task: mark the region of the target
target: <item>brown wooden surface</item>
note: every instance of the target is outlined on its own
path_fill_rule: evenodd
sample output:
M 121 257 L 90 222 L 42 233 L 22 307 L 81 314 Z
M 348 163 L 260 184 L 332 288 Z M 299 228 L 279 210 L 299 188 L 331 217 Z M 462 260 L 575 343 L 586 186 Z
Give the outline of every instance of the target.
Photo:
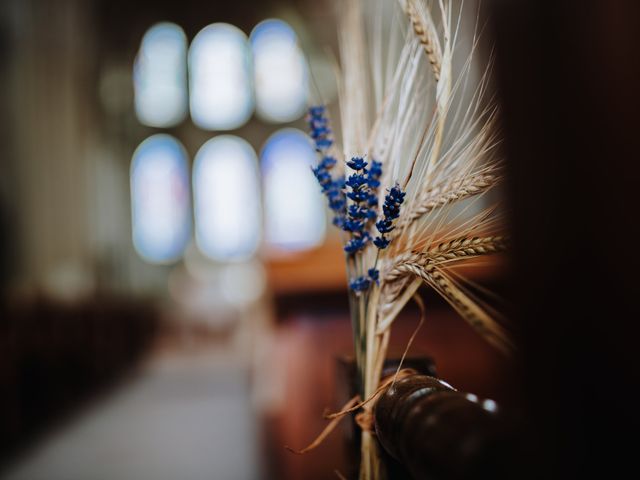
M 270 465 L 269 478 L 290 479 L 326 479 L 335 477 L 334 469 L 346 474 L 346 466 L 344 429 L 339 428 L 316 450 L 299 457 L 284 450 L 284 444 L 300 449 L 310 442 L 326 424 L 322 417 L 325 408 L 337 409 L 336 358 L 352 352 L 350 324 L 347 316 L 336 316 L 331 318 L 317 319 L 309 317 L 298 317 L 281 323 L 277 333 L 278 350 L 277 367 L 285 383 L 287 409 L 265 420 L 266 431 L 265 446 Z M 456 387 L 510 404 L 511 398 L 511 362 L 485 343 L 447 306 L 436 306 L 428 310 L 426 321 L 409 354 L 434 356 L 439 375 Z M 418 322 L 417 311 L 400 317 L 394 331 L 390 356 L 400 356 Z
M 346 282 L 346 270 L 342 246 L 337 235 L 330 235 L 324 244 L 317 248 L 307 251 L 295 253 L 290 253 L 273 251 L 265 253 L 265 263 L 270 287 L 276 294 L 331 290 L 345 288 Z
M 521 478 L 628 478 L 637 468 L 637 441 L 634 437 L 640 420 L 636 391 L 640 381 L 637 352 L 640 320 L 640 255 L 629 253 L 640 232 L 638 205 L 640 106 L 640 2 L 634 0 L 608 1 L 595 0 L 547 2 L 527 0 L 486 2 L 492 13 L 491 29 L 495 37 L 496 71 L 504 119 L 514 243 L 513 282 L 516 313 L 513 317 L 521 331 L 523 396 L 531 427 L 526 436 L 532 440 L 531 457 L 536 459 L 523 466 Z
M 343 248 L 338 236 L 330 235 L 322 246 L 305 252 L 291 253 L 272 251 L 264 255 L 270 289 L 277 295 L 310 292 L 333 291 L 346 288 L 346 273 Z M 503 275 L 506 269 L 506 260 L 502 255 L 496 254 L 483 259 L 483 265 L 470 267 L 461 266 L 456 268 L 456 272 L 472 280 L 487 280 Z

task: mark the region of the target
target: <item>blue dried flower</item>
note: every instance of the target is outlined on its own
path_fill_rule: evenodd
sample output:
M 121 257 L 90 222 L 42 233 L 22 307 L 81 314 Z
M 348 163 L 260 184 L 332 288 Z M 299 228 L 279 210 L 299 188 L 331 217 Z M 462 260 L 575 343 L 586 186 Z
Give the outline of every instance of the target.
M 346 253 L 353 254 L 359 251 L 365 247 L 369 237 L 354 237 L 345 244 L 344 250 Z
M 322 193 L 330 199 L 340 195 L 341 193 L 341 189 L 336 186 L 334 181 L 331 178 L 331 181 L 324 183 L 321 182 L 321 189 Z
M 334 211 L 339 212 L 343 211 L 346 203 L 344 199 L 345 198 L 339 197 L 341 196 L 337 196 L 335 197 L 331 197 L 329 200 L 329 208 Z
M 347 178 L 333 178 L 330 171 L 338 161 L 327 152 L 333 144 L 325 106 L 317 106 L 309 108 L 309 122 L 310 134 L 321 157 L 313 172 L 321 186 L 323 194 L 327 197 L 330 209 L 336 213 L 332 221 L 334 225 L 348 232 L 350 237 L 344 247 L 344 251 L 351 256 L 365 248 L 372 238 L 368 230 L 371 221 L 376 219 L 379 202 L 376 190 L 380 187 L 380 179 L 383 173 L 381 162 L 372 160 L 370 165 L 361 157 L 353 157 L 346 165 L 356 171 Z M 372 240 L 378 249 L 386 248 L 390 241 L 385 235 L 394 229 L 393 221 L 400 215 L 400 206 L 404 200 L 405 193 L 396 185 L 387 192 L 383 206 L 384 217 L 375 224 L 381 235 Z M 380 272 L 374 267 L 367 270 L 367 275 L 352 280 L 349 285 L 352 290 L 359 294 L 370 288 L 373 281 L 378 285 Z M 347 198 L 355 203 L 347 207 Z
M 367 273 L 368 273 L 369 278 L 373 281 L 377 283 L 379 283 L 379 270 L 374 268 L 370 268 Z
M 383 236 L 379 236 L 375 238 L 374 238 L 373 242 L 375 246 L 379 249 L 385 249 L 389 245 L 390 241 L 389 239 Z
M 398 185 L 396 185 L 390 189 L 388 194 L 385 197 L 385 201 L 383 205 L 383 211 L 384 217 L 376 223 L 376 229 L 380 232 L 381 236 L 376 237 L 373 241 L 374 245 L 380 249 L 386 249 L 391 241 L 384 235 L 394 230 L 393 221 L 399 217 L 400 213 L 400 208 L 406 194 Z
M 335 186 L 339 189 L 344 189 L 345 187 L 345 182 L 344 178 L 339 178 L 334 181 Z
M 369 169 L 369 177 L 372 178 L 379 179 L 382 174 L 382 163 L 378 161 L 374 160 L 372 160 L 371 165 Z
M 370 213 L 371 215 L 372 210 L 366 208 L 362 208 L 354 204 L 349 206 L 348 211 L 349 216 L 356 219 L 366 219 L 370 218 Z M 375 216 L 375 212 L 374 213 Z
M 311 117 L 308 123 L 310 131 L 310 135 L 314 139 L 322 135 L 322 131 L 320 129 L 324 128 L 328 128 L 328 119 L 324 117 Z
M 379 232 L 383 234 L 391 232 L 395 227 L 393 225 L 393 221 L 384 219 L 377 222 L 376 223 L 376 227 Z
M 363 202 L 364 201 L 368 199 L 369 193 L 363 190 L 355 190 L 357 191 L 347 192 L 347 197 L 357 203 Z
M 346 164 L 352 169 L 358 171 L 365 169 L 365 168 L 368 164 L 363 158 L 359 157 L 354 157 Z
M 326 138 L 319 138 L 316 142 L 316 147 L 317 151 L 322 152 L 328 149 L 333 143 L 334 142 L 330 139 Z
M 318 138 L 324 136 L 325 136 L 331 133 L 331 130 L 326 126 L 326 122 L 324 120 L 319 122 L 315 122 L 312 126 L 311 132 L 311 136 L 314 138 Z
M 320 165 L 312 169 L 315 176 L 319 183 L 323 186 L 331 184 L 332 179 L 330 173 Z
M 381 185 L 379 180 L 382 174 L 382 163 L 374 160 L 372 160 L 371 165 L 368 171 L 367 176 L 367 183 L 369 187 L 373 189 L 376 189 Z
M 326 153 L 333 143 L 333 141 L 329 136 L 331 132 L 326 115 L 326 106 L 310 106 L 308 122 L 309 120 L 310 136 L 315 140 L 316 150 L 322 155 L 322 159 L 318 162 L 317 166 L 313 168 L 313 173 L 321 186 L 323 194 L 327 197 L 330 210 L 335 212 L 336 216 L 333 220 L 334 224 L 342 228 L 345 222 L 346 200 L 344 189 L 344 179 L 336 179 L 335 181 L 331 175 L 330 171 L 337 163 L 336 159 Z
M 367 184 L 370 188 L 374 189 L 379 188 L 380 184 L 380 181 L 376 179 L 369 179 L 371 178 L 367 179 Z
M 399 205 L 389 204 L 385 203 L 383 206 L 383 212 L 386 219 L 392 220 L 398 218 L 400 213 L 400 209 Z
M 358 233 L 363 231 L 364 227 L 364 222 L 347 218 L 343 224 L 343 230 L 354 233 L 358 232 Z
M 319 106 L 312 106 L 309 108 L 309 112 L 311 116 L 316 117 L 320 116 L 324 114 L 326 110 L 326 106 L 322 105 L 317 105 Z
M 330 169 L 336 165 L 337 161 L 334 157 L 329 156 L 325 156 L 318 165 L 321 166 L 326 169 Z
M 333 141 L 330 137 L 331 131 L 328 125 L 328 120 L 326 116 L 326 106 L 312 106 L 309 110 L 309 115 L 308 119 L 311 138 L 315 141 L 316 150 L 321 153 L 325 153 L 332 145 Z
M 365 175 L 361 174 L 351 174 L 345 183 L 345 185 L 349 187 L 354 189 L 358 189 L 366 184 L 367 182 Z
M 367 177 L 366 162 L 361 158 L 355 157 L 347 164 L 351 167 L 362 173 L 354 173 L 346 180 L 345 185 L 350 190 L 346 192 L 346 197 L 355 202 L 347 208 L 347 217 L 342 224 L 343 230 L 351 233 L 352 237 L 347 243 L 344 248 L 347 253 L 354 254 L 363 249 L 371 239 L 371 237 L 367 230 L 367 224 L 371 218 L 375 218 L 376 214 L 366 205 L 371 195 L 372 195 L 367 184 Z
M 388 197 L 390 197 L 391 201 L 392 201 L 398 205 L 403 203 L 406 192 L 403 192 L 401 188 L 397 184 L 389 190 L 389 193 Z
M 350 282 L 349 286 L 353 291 L 358 292 L 362 292 L 368 290 L 371 284 L 371 280 L 368 278 L 363 276 L 355 279 Z

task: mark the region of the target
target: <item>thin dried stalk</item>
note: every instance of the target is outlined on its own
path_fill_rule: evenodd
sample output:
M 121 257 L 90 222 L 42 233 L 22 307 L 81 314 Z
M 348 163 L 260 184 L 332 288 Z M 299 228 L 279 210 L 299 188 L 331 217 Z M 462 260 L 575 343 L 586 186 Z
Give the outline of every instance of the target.
M 369 129 L 369 106 L 368 102 L 370 86 L 369 82 L 366 49 L 366 41 L 363 22 L 362 6 L 359 0 L 345 1 L 339 18 L 340 24 L 340 39 L 339 44 L 342 60 L 339 87 L 340 99 L 339 97 L 343 133 L 342 138 L 344 158 L 348 160 L 355 152 L 363 152 L 366 145 Z
M 412 277 L 408 275 L 398 280 L 403 282 L 402 288 L 390 294 L 386 292 L 387 288 L 385 286 L 380 303 L 380 315 L 377 326 L 377 333 L 381 334 L 389 330 L 390 326 L 409 300 L 418 289 L 422 283 L 422 279 Z

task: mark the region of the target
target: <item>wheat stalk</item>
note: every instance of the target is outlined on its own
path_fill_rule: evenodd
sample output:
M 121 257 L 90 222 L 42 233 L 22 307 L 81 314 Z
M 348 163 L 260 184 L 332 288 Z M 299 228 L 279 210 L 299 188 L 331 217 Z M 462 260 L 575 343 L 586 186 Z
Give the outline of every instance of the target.
M 444 242 L 426 252 L 421 254 L 421 262 L 433 262 L 439 264 L 454 260 L 460 260 L 482 255 L 492 254 L 504 251 L 508 248 L 509 243 L 507 237 L 503 236 L 492 236 L 486 237 L 459 238 L 448 242 Z
M 513 345 L 503 327 L 499 324 L 479 305 L 450 279 L 433 263 L 422 265 L 415 263 L 406 263 L 402 265 L 402 273 L 408 273 L 418 277 L 440 293 L 462 317 L 466 321 L 484 338 L 490 343 L 503 351 L 508 353 L 513 349 Z M 390 327 L 381 323 L 378 328 L 378 333 L 382 333 Z
M 414 206 L 407 214 L 404 221 L 406 223 L 410 223 L 435 209 L 471 196 L 480 194 L 488 190 L 499 182 L 500 177 L 492 174 L 479 174 L 453 181 L 443 185 L 436 186 L 428 190 L 422 192 L 419 197 L 415 200 Z
M 442 67 L 442 51 L 435 26 L 434 22 L 428 9 L 420 2 L 416 2 L 413 0 L 401 0 L 400 2 L 404 11 L 410 20 L 414 31 L 425 51 L 431 65 L 436 80 L 439 80 Z
M 437 246 L 423 252 L 409 252 L 395 258 L 384 272 L 380 308 L 381 319 L 378 323 L 378 331 L 383 331 L 389 328 L 396 316 L 388 313 L 396 306 L 401 295 L 408 295 L 408 289 L 412 294 L 419 285 L 414 285 L 413 289 L 406 287 L 411 284 L 410 275 L 415 275 L 423 278 L 444 264 L 459 260 L 465 260 L 476 257 L 505 251 L 508 246 L 508 239 L 503 236 L 460 238 L 438 244 Z M 424 275 L 420 275 L 416 272 L 423 272 Z
M 349 61 L 343 61 L 338 84 L 339 90 L 340 111 L 342 116 L 341 124 L 343 131 L 342 139 L 344 158 L 348 159 L 355 152 L 362 152 L 367 142 L 367 134 L 369 130 L 369 107 L 368 103 L 370 84 L 369 78 L 366 73 L 368 69 L 366 50 L 366 40 L 363 25 L 362 4 L 358 1 L 350 1 L 345 3 L 344 13 L 339 17 L 340 25 L 339 33 L 341 37 L 339 43 L 341 56 Z
M 437 246 L 424 252 L 412 252 L 398 257 L 384 275 L 384 282 L 391 283 L 408 272 L 412 272 L 409 267 L 417 267 L 421 268 L 436 267 L 444 263 L 457 260 L 463 260 L 483 255 L 501 252 L 506 250 L 508 245 L 507 237 L 502 236 L 491 236 L 487 237 L 482 237 L 460 238 L 441 243 Z

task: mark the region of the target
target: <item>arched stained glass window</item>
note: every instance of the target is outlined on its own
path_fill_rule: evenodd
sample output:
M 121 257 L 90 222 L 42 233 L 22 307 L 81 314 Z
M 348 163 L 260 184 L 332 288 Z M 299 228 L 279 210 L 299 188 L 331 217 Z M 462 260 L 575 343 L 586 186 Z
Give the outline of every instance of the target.
M 253 29 L 250 38 L 254 61 L 254 77 L 256 101 L 256 112 L 264 120 L 274 122 L 287 122 L 299 118 L 305 110 L 307 102 L 307 66 L 306 61 L 298 45 L 296 34 L 288 24 L 281 20 L 269 19 L 260 23 Z
M 189 177 L 186 152 L 180 143 L 174 138 L 165 134 L 158 134 L 150 137 L 143 141 L 136 150 L 133 156 L 130 174 L 132 206 L 132 223 L 133 243 L 138 253 L 146 260 L 153 263 L 170 263 L 180 258 L 190 238 L 191 232 L 191 219 Z
M 191 44 L 189 53 L 190 93 L 190 108 L 192 118 L 195 124 L 202 128 L 212 130 L 228 130 L 240 127 L 249 119 L 253 110 L 251 59 L 247 38 L 244 33 L 234 26 L 223 23 L 217 23 L 208 26 L 198 33 Z
M 318 245 L 323 242 L 326 226 L 326 217 L 321 195 L 319 193 L 317 183 L 311 172 L 310 167 L 315 161 L 315 152 L 307 136 L 301 131 L 294 129 L 282 129 L 271 136 L 264 145 L 261 154 L 264 187 L 265 217 L 265 233 L 267 245 L 286 250 L 304 250 Z
M 143 37 L 134 66 L 135 111 L 140 122 L 153 127 L 169 127 L 177 124 L 185 118 L 187 111 L 187 78 L 186 74 L 187 42 L 184 32 L 179 26 L 171 23 L 159 23 L 150 28 Z
M 205 143 L 196 155 L 193 173 L 196 237 L 197 245 L 203 253 L 214 260 L 223 261 L 246 260 L 255 253 L 260 243 L 261 220 L 260 207 L 260 196 L 257 160 L 254 150 L 245 140 L 231 135 L 223 135 L 214 138 Z

